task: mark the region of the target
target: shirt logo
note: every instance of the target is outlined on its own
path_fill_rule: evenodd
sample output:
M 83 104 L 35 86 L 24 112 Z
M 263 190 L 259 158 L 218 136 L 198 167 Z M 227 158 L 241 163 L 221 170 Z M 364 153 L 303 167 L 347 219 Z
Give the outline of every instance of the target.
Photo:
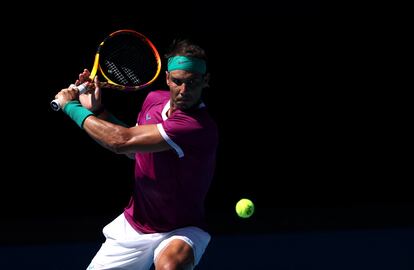
M 146 121 L 150 120 L 151 118 L 151 117 L 148 112 L 146 115 Z

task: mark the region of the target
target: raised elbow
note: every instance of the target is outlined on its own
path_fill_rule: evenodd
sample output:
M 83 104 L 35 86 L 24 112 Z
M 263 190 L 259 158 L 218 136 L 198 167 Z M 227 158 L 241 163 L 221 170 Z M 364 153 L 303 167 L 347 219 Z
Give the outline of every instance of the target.
M 108 148 L 113 152 L 119 154 L 126 154 L 130 140 L 130 135 L 129 137 L 128 133 L 121 129 L 122 130 L 118 130 L 115 132 L 113 134 L 108 142 Z

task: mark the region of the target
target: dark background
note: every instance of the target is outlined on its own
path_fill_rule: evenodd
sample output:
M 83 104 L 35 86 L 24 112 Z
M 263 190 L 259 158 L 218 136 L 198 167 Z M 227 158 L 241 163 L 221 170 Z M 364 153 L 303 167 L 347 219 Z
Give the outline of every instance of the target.
M 91 68 L 96 47 L 106 35 L 118 29 L 131 28 L 145 34 L 163 54 L 174 37 L 186 36 L 196 40 L 208 51 L 212 86 L 206 91 L 204 99 L 221 132 L 216 174 L 206 203 L 209 222 L 213 233 L 241 233 L 292 230 L 306 230 L 413 226 L 414 201 L 408 185 L 413 178 L 408 145 L 409 108 L 401 88 L 390 84 L 392 72 L 384 72 L 402 52 L 397 50 L 387 53 L 396 45 L 384 37 L 383 28 L 367 23 L 359 24 L 320 17 L 319 1 L 290 1 L 269 6 L 234 4 L 226 7 L 216 4 L 138 4 L 134 9 L 87 7 L 80 11 L 81 7 L 55 6 L 57 12 L 41 12 L 15 17 L 8 24 L 5 54 L 9 55 L 3 114 L 4 169 L 2 187 L 0 224 L 10 233 L 2 241 L 11 242 L 99 239 L 101 227 L 120 214 L 128 201 L 133 179 L 133 161 L 109 152 L 100 147 L 61 112 L 53 112 L 48 105 L 57 92 L 74 81 L 83 68 Z M 135 93 L 123 93 L 105 89 L 103 95 L 104 104 L 122 120 L 132 125 L 148 91 L 166 87 L 162 74 L 150 89 Z M 249 219 L 239 219 L 234 212 L 235 203 L 242 197 L 250 198 L 256 203 L 256 213 Z

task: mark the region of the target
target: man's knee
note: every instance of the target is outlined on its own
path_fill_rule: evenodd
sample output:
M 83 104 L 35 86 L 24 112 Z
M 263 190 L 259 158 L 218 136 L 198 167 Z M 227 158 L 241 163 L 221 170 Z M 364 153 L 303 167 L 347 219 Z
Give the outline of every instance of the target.
M 193 268 L 193 263 L 191 262 L 179 261 L 179 260 L 168 258 L 170 259 L 165 258 L 164 259 L 158 260 L 155 266 L 156 266 L 155 269 L 158 270 L 192 270 Z

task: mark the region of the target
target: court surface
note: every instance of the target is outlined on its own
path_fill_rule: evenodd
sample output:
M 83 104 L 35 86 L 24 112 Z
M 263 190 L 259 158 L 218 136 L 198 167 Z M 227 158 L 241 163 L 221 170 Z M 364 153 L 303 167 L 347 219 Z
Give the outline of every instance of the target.
M 330 230 L 299 232 L 284 232 L 257 234 L 214 235 L 205 255 L 197 268 L 201 270 L 214 269 L 293 269 L 307 270 L 312 269 L 325 270 L 366 270 L 370 269 L 381 270 L 414 270 L 414 229 L 408 228 L 394 228 L 392 229 L 358 230 Z M 101 245 L 95 242 L 62 242 L 55 243 L 15 245 L 11 244 L 0 246 L 0 269 L 52 269 L 56 270 L 85 269 L 90 260 Z

